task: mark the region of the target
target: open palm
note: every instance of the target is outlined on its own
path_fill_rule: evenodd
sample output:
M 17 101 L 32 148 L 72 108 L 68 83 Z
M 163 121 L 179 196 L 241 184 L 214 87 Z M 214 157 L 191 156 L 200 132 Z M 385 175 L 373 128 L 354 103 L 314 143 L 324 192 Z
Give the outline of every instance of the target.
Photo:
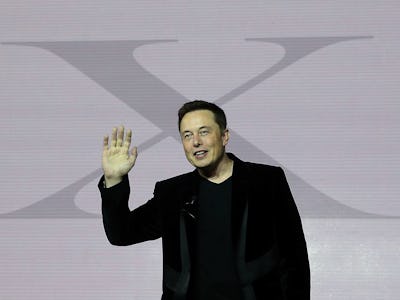
M 135 163 L 137 156 L 137 148 L 135 147 L 130 151 L 132 131 L 128 129 L 124 138 L 124 127 L 120 126 L 119 128 L 113 128 L 111 138 L 111 142 L 109 145 L 109 137 L 105 136 L 103 141 L 103 145 L 102 166 L 107 186 L 111 186 L 121 181 L 123 176 L 127 174 L 131 170 Z

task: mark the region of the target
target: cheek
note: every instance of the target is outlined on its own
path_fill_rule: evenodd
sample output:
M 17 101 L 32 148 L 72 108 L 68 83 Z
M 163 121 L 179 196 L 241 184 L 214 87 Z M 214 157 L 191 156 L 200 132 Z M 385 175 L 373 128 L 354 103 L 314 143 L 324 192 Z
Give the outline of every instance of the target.
M 185 144 L 183 144 L 183 148 L 186 153 L 190 152 L 190 146 Z

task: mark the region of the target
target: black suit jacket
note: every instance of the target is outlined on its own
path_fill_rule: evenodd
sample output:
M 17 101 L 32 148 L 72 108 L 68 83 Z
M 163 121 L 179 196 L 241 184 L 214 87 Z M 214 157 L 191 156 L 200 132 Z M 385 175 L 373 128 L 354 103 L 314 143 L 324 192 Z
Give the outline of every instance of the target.
M 242 295 L 244 300 L 289 299 L 301 300 L 310 298 L 310 274 L 307 250 L 300 217 L 292 196 L 282 168 L 241 161 L 232 154 L 227 154 L 234 160 L 232 202 L 232 234 L 237 271 L 241 285 Z M 162 237 L 163 253 L 163 299 L 185 299 L 190 279 L 192 244 L 195 220 L 191 215 L 195 215 L 197 191 L 198 172 L 195 171 L 156 183 L 153 198 L 143 205 L 131 211 L 128 206 L 130 189 L 127 175 L 121 183 L 105 190 L 101 179 L 99 184 L 102 200 L 103 223 L 108 240 L 114 245 L 129 245 Z

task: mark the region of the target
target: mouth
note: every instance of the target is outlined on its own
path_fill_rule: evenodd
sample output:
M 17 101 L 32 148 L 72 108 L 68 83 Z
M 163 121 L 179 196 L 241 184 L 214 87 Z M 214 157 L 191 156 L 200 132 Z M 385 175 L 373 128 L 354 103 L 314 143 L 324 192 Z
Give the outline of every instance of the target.
M 204 150 L 202 150 L 194 152 L 194 156 L 198 159 L 202 159 L 203 158 L 207 155 L 208 151 Z

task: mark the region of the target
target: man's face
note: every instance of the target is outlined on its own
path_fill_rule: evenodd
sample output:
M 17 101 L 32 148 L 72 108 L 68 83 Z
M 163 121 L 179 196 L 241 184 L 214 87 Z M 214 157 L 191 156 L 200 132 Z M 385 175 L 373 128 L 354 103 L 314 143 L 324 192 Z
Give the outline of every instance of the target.
M 215 120 L 212 112 L 208 110 L 197 110 L 185 114 L 180 123 L 180 133 L 183 146 L 187 160 L 195 167 L 200 169 L 205 168 L 217 168 L 219 163 L 223 157 L 225 152 L 225 146 L 228 142 L 229 138 L 229 133 L 227 129 L 222 133 Z

